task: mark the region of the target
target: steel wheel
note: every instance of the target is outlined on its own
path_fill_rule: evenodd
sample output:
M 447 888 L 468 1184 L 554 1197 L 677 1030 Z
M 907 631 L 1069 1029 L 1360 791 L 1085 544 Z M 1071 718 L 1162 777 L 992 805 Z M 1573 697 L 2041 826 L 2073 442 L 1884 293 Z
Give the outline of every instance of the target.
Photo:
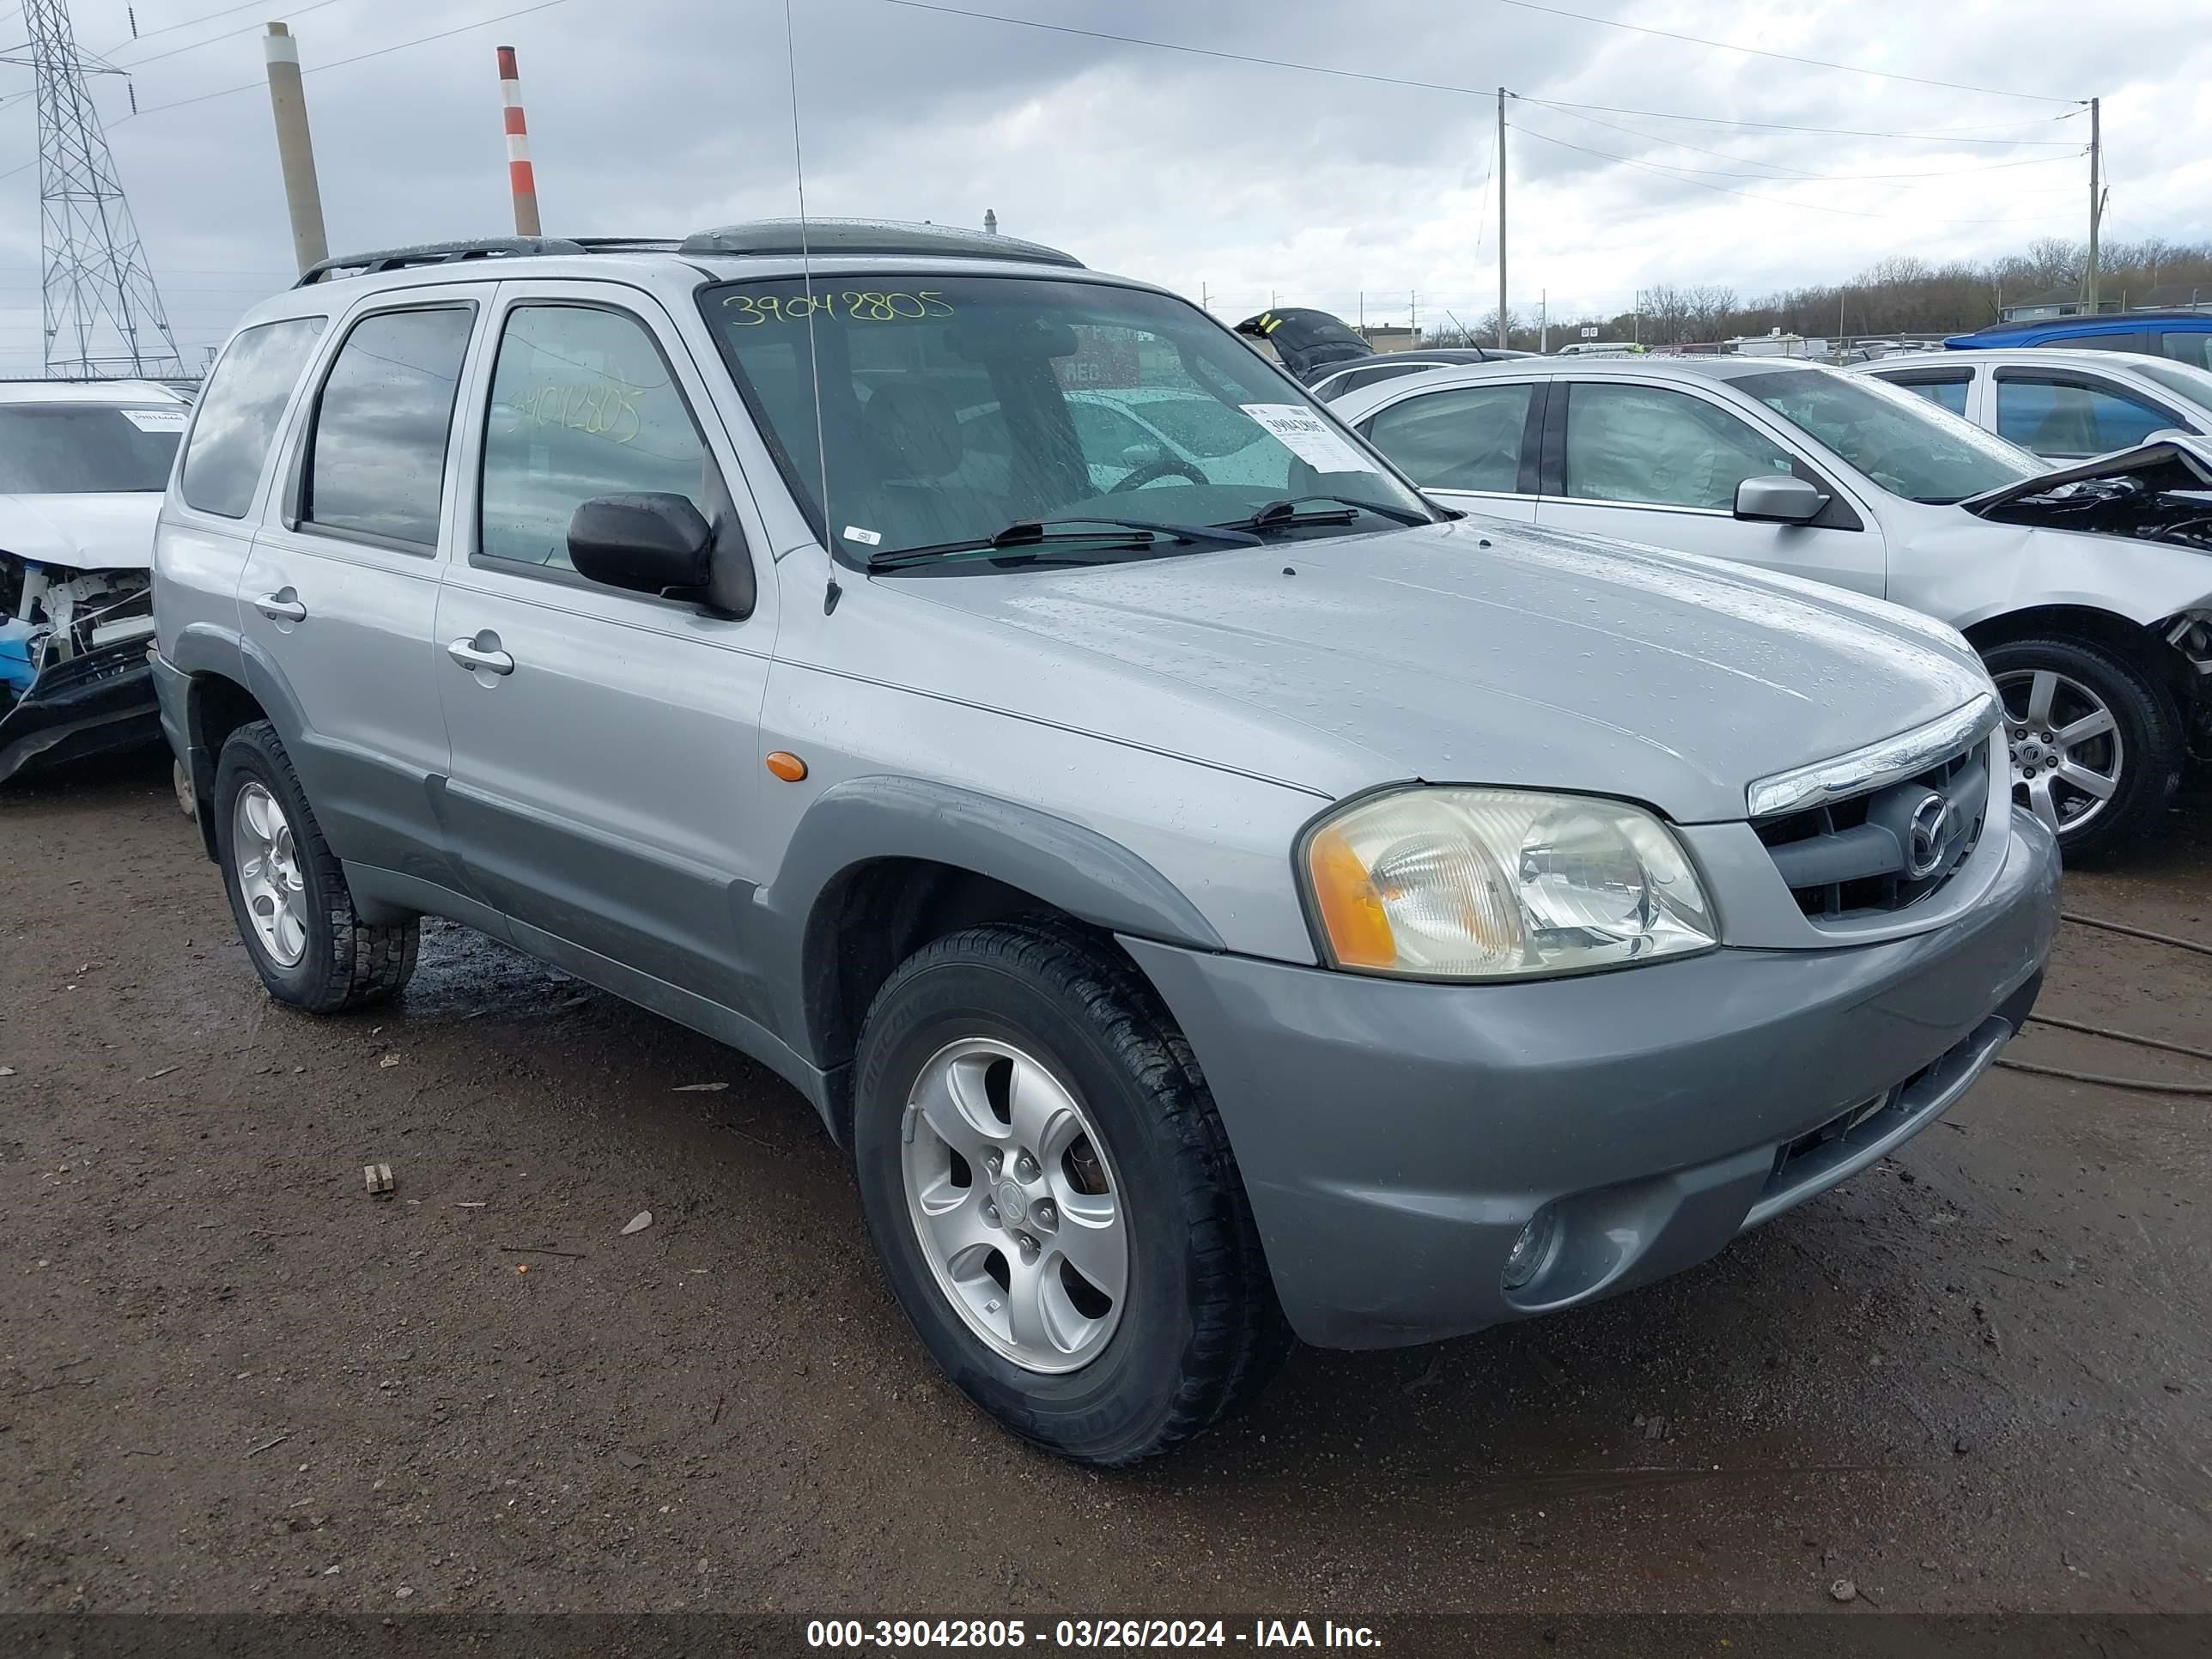
M 234 810 L 232 845 L 234 872 L 262 947 L 280 968 L 297 966 L 305 953 L 307 932 L 304 878 L 298 863 L 291 825 L 274 796 L 258 782 L 250 781 L 238 792 Z
M 1993 677 L 2003 705 L 2016 801 L 2029 807 L 2053 832 L 2072 835 L 2102 814 L 2119 787 L 2127 752 L 2114 714 L 2105 701 L 2077 679 L 2051 669 L 2014 670 Z
M 1047 1374 L 1075 1371 L 1099 1354 L 1119 1322 L 1127 1287 L 1130 1252 L 1120 1186 L 1084 1107 L 1044 1065 L 1007 1042 L 978 1036 L 940 1048 L 921 1069 L 908 1097 L 901 1156 L 908 1214 L 939 1288 L 970 1329 L 1000 1354 L 1024 1369 Z

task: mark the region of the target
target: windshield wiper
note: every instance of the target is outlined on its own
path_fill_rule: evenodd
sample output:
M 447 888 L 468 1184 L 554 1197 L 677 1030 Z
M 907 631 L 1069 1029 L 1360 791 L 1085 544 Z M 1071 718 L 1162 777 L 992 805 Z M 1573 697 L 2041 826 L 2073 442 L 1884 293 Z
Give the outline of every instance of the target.
M 1329 524 L 1348 524 L 1355 521 L 1358 512 L 1365 512 L 1407 526 L 1435 522 L 1430 516 L 1403 508 L 1340 495 L 1311 495 L 1267 502 L 1248 517 L 1214 527 L 1258 532 Z M 1297 508 L 1307 502 L 1337 503 L 1336 510 L 1316 513 L 1299 513 Z
M 1063 520 L 1015 521 L 991 536 L 881 551 L 870 556 L 865 568 L 872 573 L 949 558 L 1019 556 L 1030 550 L 1048 547 L 1149 548 L 1161 539 L 1186 544 L 1224 546 L 1260 545 L 1260 537 L 1239 528 L 1084 517 Z M 1109 526 L 1101 530 L 1082 530 L 1077 526 Z

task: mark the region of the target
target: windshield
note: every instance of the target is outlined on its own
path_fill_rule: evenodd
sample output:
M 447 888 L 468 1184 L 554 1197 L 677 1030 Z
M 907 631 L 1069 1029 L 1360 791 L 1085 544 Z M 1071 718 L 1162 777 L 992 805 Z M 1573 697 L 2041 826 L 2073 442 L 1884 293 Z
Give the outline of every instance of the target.
M 2130 364 L 2135 371 L 2192 402 L 2200 408 L 2212 411 L 2212 373 L 2191 364 L 2168 360 L 2153 360 L 2145 358 Z
M 1877 380 L 1814 368 L 1792 368 L 1734 379 L 1733 386 L 1808 433 L 1883 489 L 1917 502 L 1946 505 L 2049 470 L 2047 463 L 1915 394 Z
M 16 494 L 158 493 L 166 489 L 173 457 L 185 425 L 186 411 L 180 406 L 130 408 L 90 404 L 0 405 L 0 492 Z
M 1279 373 L 1197 308 L 1166 295 L 1092 282 L 980 276 L 890 277 L 817 276 L 811 313 L 804 283 L 794 278 L 726 284 L 703 289 L 699 303 L 792 489 L 848 561 L 988 538 L 1016 523 L 1103 519 L 1218 526 L 1245 519 L 1271 502 L 1326 495 L 1373 511 L 1313 512 L 1287 533 L 1337 536 L 1379 530 L 1392 515 L 1434 516 L 1419 497 Z M 818 450 L 809 323 L 821 362 Z

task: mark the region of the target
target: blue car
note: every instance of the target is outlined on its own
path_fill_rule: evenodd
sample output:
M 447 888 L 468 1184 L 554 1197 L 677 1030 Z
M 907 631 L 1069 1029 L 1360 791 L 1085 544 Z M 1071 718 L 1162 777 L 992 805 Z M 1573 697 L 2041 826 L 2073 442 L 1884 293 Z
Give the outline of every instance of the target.
M 1946 347 L 1954 349 L 2041 347 L 2130 352 L 2168 358 L 2212 369 L 2212 311 L 2181 309 L 2103 313 L 2004 323 L 1946 339 Z

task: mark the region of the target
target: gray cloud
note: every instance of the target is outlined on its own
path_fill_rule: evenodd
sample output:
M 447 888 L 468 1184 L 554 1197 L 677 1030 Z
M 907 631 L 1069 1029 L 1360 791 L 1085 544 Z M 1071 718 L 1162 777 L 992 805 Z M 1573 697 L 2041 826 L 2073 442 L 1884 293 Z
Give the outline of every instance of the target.
M 1225 316 L 1283 299 L 1401 318 L 1415 289 L 1425 315 L 1472 317 L 1494 303 L 1493 101 L 1072 37 L 863 0 L 794 0 L 811 210 L 975 223 L 991 206 L 1007 231 L 1064 245 L 1094 264 L 1209 295 Z M 979 9 L 1103 31 L 1565 101 L 1808 125 L 1955 133 L 1951 142 L 1909 142 L 1715 126 L 1516 106 L 1510 143 L 1515 307 L 1617 308 L 1653 282 L 1727 283 L 1743 293 L 1843 276 L 1887 254 L 1984 255 L 2082 230 L 2087 173 L 2072 151 L 1964 143 L 1965 138 L 2087 140 L 2065 107 L 1884 81 L 1651 39 L 1476 0 L 977 0 Z M 519 47 L 547 226 L 556 232 L 660 234 L 794 207 L 781 0 L 579 0 L 325 72 L 315 67 L 514 9 L 519 0 L 334 0 L 295 8 L 333 246 L 351 248 L 503 231 L 509 222 L 492 46 Z M 2176 29 L 2155 55 L 2055 0 L 1954 5 L 1893 25 L 1887 11 L 1823 0 L 1778 13 L 1701 0 L 1623 9 L 1616 0 L 1575 0 L 1650 25 L 1944 80 L 2105 100 L 2115 236 L 2212 237 L 2212 110 L 2196 95 L 2212 68 L 2212 43 Z M 121 64 L 226 34 L 137 70 L 136 119 L 118 76 L 94 88 L 143 238 L 187 349 L 220 340 L 241 307 L 287 278 L 289 247 L 261 76 L 258 13 L 248 9 L 113 52 Z M 36 171 L 0 182 L 0 368 L 21 374 L 38 361 Z M 128 36 L 122 0 L 79 0 L 81 41 L 104 50 Z M 0 105 L 0 161 L 36 153 L 28 99 Z M 140 0 L 139 27 L 151 31 L 217 9 L 221 0 Z M 29 82 L 20 68 L 0 72 L 0 94 Z

